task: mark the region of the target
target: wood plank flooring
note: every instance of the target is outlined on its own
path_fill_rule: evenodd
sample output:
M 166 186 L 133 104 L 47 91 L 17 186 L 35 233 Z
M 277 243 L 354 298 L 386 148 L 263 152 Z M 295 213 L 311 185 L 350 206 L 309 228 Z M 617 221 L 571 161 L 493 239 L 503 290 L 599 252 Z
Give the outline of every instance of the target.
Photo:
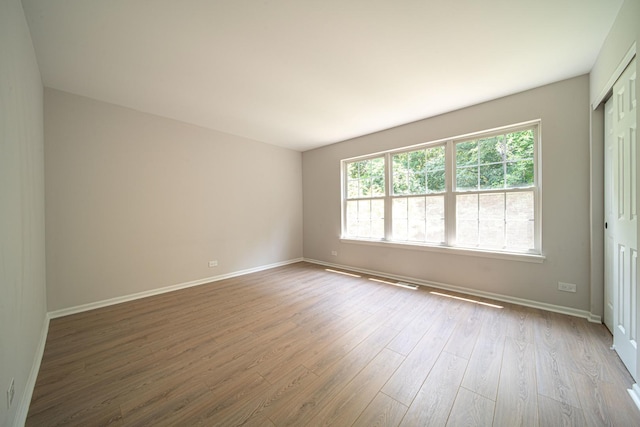
M 605 328 L 582 319 L 496 302 L 499 308 L 434 294 L 426 286 L 413 291 L 363 277 L 348 276 L 311 263 L 296 264 L 52 320 L 43 358 L 27 420 L 27 426 L 176 426 L 320 426 L 640 426 L 640 413 L 625 390 L 634 383 L 614 352 L 608 349 L 612 338 Z M 477 302 L 493 302 L 472 297 Z

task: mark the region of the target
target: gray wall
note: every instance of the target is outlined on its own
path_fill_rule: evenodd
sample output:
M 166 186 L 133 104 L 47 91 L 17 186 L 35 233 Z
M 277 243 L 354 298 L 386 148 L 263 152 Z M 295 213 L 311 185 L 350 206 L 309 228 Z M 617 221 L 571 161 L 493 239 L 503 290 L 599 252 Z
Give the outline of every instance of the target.
M 302 214 L 301 153 L 285 149 L 47 88 L 45 92 L 45 162 L 46 168 L 47 282 L 48 310 L 53 311 L 290 260 L 302 257 Z M 208 260 L 218 260 L 219 267 L 208 268 Z
M 1 0 L 0 5 L 0 425 L 13 425 L 26 415 L 19 410 L 24 411 L 31 395 L 27 385 L 35 376 L 30 377 L 45 325 L 46 306 L 45 289 L 44 173 L 43 146 L 43 88 L 29 32 L 19 0 Z M 15 377 L 15 395 L 12 407 L 7 410 L 6 395 L 11 379 Z
M 589 80 L 587 75 L 575 78 L 432 118 L 303 153 L 304 241 L 304 256 L 311 259 L 414 278 L 582 310 L 589 310 L 590 295 L 589 208 Z M 340 160 L 346 158 L 526 121 L 542 119 L 542 245 L 546 260 L 541 264 L 394 248 L 340 242 Z M 558 281 L 577 284 L 577 293 L 562 293 L 557 290 Z M 332 249 L 338 252 L 338 257 L 331 256 Z

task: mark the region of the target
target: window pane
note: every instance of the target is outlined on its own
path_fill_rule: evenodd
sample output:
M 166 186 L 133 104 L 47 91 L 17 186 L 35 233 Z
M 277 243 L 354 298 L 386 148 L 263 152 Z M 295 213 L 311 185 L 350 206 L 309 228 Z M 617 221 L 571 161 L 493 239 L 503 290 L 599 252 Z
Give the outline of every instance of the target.
M 506 193 L 506 217 L 507 221 L 520 220 L 534 220 L 534 194 L 531 190 L 526 192 L 522 192 Z
M 360 200 L 356 203 L 358 203 L 358 220 L 361 221 L 370 221 L 371 217 L 371 201 L 369 200 Z
M 396 219 L 407 219 L 407 198 L 394 198 L 392 204 L 392 217 Z
M 410 176 L 410 186 L 409 190 L 410 194 L 426 194 L 426 177 L 424 172 L 417 172 Z
M 372 226 L 371 231 L 371 238 L 376 238 L 383 239 L 385 234 L 384 227 L 384 200 L 371 200 L 371 222 Z
M 365 197 L 370 195 L 371 187 L 371 183 L 369 171 L 369 160 L 358 162 L 358 172 L 359 188 L 359 192 L 358 197 Z
M 393 172 L 393 194 L 407 194 L 408 190 L 408 181 L 407 177 L 408 171 L 407 172 L 408 157 L 408 153 L 400 153 L 392 156 Z
M 484 165 L 480 166 L 480 188 L 483 189 L 504 188 L 504 167 L 502 163 L 498 163 L 500 164 Z
M 353 237 L 372 238 L 384 238 L 384 200 L 358 200 L 356 201 L 348 201 L 346 205 L 346 234 Z
M 371 235 L 371 221 L 360 221 L 359 220 L 357 230 L 358 228 L 357 235 L 358 237 L 369 238 Z
M 534 185 L 534 165 L 533 160 L 525 160 L 522 161 L 507 163 L 507 169 L 506 184 L 507 188 L 529 187 Z
M 444 196 L 435 196 L 431 197 L 427 197 L 425 201 L 426 218 L 432 220 L 437 220 L 444 219 Z
M 481 194 L 479 197 L 479 218 L 482 220 L 490 220 L 488 219 L 504 221 L 505 213 L 505 194 Z
M 426 156 L 425 169 L 428 171 L 440 170 L 444 170 L 445 166 L 445 150 L 444 146 L 439 146 L 426 149 Z
M 358 211 L 357 206 L 358 208 L 358 201 L 348 201 L 346 207 L 347 211 L 346 212 L 347 225 L 346 230 L 346 234 L 350 236 L 357 236 Z
M 505 217 L 505 193 L 494 194 L 483 194 L 479 195 L 479 228 L 478 243 L 480 247 L 501 249 L 504 247 Z
M 426 241 L 432 243 L 444 243 L 445 231 L 444 217 L 440 220 L 427 220 Z
M 508 248 L 516 250 L 528 250 L 534 248 L 534 221 L 519 221 L 510 221 L 506 223 L 506 244 Z
M 456 215 L 457 219 L 456 224 L 456 241 L 458 245 L 467 246 L 477 246 L 478 242 L 478 194 L 473 194 L 471 195 L 458 195 L 456 198 Z
M 511 249 L 518 250 L 524 250 L 533 249 L 535 245 L 534 236 L 534 194 L 531 190 L 526 192 L 508 193 L 506 196 L 506 246 Z
M 425 239 L 426 228 L 425 219 L 425 197 L 413 197 L 408 199 L 408 240 L 413 241 L 419 241 L 423 242 Z
M 397 195 L 401 195 L 408 194 L 408 188 L 409 188 L 407 175 L 406 173 L 394 172 L 393 179 L 393 194 Z
M 414 195 L 421 194 L 427 193 L 427 178 L 426 174 L 427 148 L 406 153 L 400 153 L 393 156 L 393 187 L 395 195 L 410 194 Z M 437 158 L 435 161 L 437 164 Z
M 432 193 L 436 193 L 445 191 L 445 170 L 436 170 L 428 172 L 427 179 L 427 192 Z
M 470 167 L 468 168 L 458 168 L 456 171 L 456 187 L 458 191 L 470 190 L 474 190 L 478 188 L 478 167 Z
M 458 220 L 456 226 L 456 241 L 457 245 L 464 246 L 477 246 L 478 242 L 478 224 L 477 220 Z
M 478 165 L 478 145 L 476 141 L 467 141 L 469 142 L 456 143 L 456 165 L 459 166 Z
M 347 198 L 357 198 L 359 193 L 359 181 L 357 180 L 348 180 L 347 185 Z
M 430 197 L 420 197 L 394 198 L 392 206 L 393 228 L 393 240 L 422 242 L 433 243 L 440 243 L 444 242 L 444 231 L 445 227 L 444 220 L 444 196 L 434 196 Z
M 385 193 L 385 185 L 384 178 L 385 174 L 384 167 L 384 158 L 380 157 L 380 158 L 371 159 L 369 162 L 370 169 L 371 183 L 371 195 L 375 197 L 383 196 Z
M 408 240 L 408 226 L 407 219 L 393 219 L 393 240 L 404 241 Z
M 408 237 L 408 198 L 397 198 L 393 199 L 392 206 L 393 229 L 392 230 L 393 240 L 407 241 Z
M 497 163 L 496 162 L 500 163 L 504 161 L 503 156 L 506 150 L 503 136 L 496 136 L 490 138 L 482 139 L 478 141 L 479 149 L 479 164 Z
M 505 225 L 504 220 L 486 220 L 481 217 L 479 224 L 479 229 L 478 244 L 480 247 L 487 248 L 502 249 L 504 246 L 504 239 Z
M 426 224 L 423 218 L 422 220 L 416 219 L 409 219 L 408 228 L 408 241 L 417 241 L 421 242 L 425 241 Z
M 509 160 L 534 159 L 534 133 L 532 129 L 511 133 L 506 135 L 507 148 L 506 159 Z
M 425 201 L 426 223 L 426 234 L 425 241 L 433 243 L 440 243 L 444 242 L 445 238 L 444 196 L 435 196 L 433 197 L 427 197 Z
M 352 163 L 348 163 L 347 166 L 347 174 L 349 179 L 359 179 L 359 175 L 358 168 L 359 165 L 357 161 Z
M 372 220 L 371 225 L 371 238 L 380 239 L 384 238 L 384 220 L 374 219 L 376 220 Z
M 414 151 L 409 153 L 409 170 L 414 173 L 419 172 L 425 170 L 426 152 L 425 148 L 420 150 Z
M 458 195 L 456 198 L 456 211 L 458 219 L 473 220 L 478 220 L 478 194 L 472 194 L 470 195 Z
M 360 198 L 384 195 L 385 187 L 384 178 L 385 174 L 384 169 L 384 157 L 349 163 L 346 165 L 347 173 L 347 198 Z
M 382 200 L 372 200 L 371 203 L 371 216 L 372 220 L 379 220 L 384 219 L 384 201 Z
M 425 197 L 413 197 L 408 199 L 408 217 L 413 220 L 417 220 L 416 219 L 424 221 L 425 217 Z

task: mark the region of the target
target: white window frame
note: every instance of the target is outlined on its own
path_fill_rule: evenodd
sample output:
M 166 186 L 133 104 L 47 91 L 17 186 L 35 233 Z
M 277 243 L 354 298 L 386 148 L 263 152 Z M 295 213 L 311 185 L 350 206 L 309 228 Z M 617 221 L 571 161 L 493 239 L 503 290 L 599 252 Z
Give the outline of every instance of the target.
M 341 160 L 341 242 L 437 252 L 531 262 L 541 262 L 545 259 L 542 249 L 542 198 L 541 129 L 542 125 L 540 119 L 526 122 L 419 144 L 381 152 Z M 405 196 L 392 194 L 392 156 L 396 154 L 439 145 L 445 145 L 445 192 L 441 193 L 445 199 L 445 243 L 436 244 L 408 241 L 392 241 L 392 199 Z M 456 246 L 456 196 L 460 194 L 482 194 L 518 192 L 532 191 L 534 198 L 534 246 L 532 250 L 522 252 L 474 247 Z M 533 128 L 534 136 L 534 185 L 530 187 L 459 191 L 455 187 L 456 162 L 455 155 L 455 144 L 462 142 L 520 131 Z M 366 239 L 346 236 L 346 218 L 347 186 L 346 169 L 348 163 L 380 157 L 384 157 L 385 165 L 385 237 L 381 239 Z

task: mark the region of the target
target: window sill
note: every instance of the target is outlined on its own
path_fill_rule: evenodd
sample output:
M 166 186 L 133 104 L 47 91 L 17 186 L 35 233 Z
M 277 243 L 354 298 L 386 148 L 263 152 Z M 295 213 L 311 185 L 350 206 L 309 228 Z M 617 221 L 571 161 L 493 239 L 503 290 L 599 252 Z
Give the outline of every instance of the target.
M 378 240 L 372 240 L 348 238 L 341 238 L 339 242 L 353 244 L 359 244 L 373 246 L 411 250 L 434 252 L 446 254 L 478 257 L 507 260 L 534 263 L 541 263 L 547 258 L 543 255 L 524 253 L 516 253 L 485 250 L 466 248 L 438 246 L 414 243 L 407 243 L 393 242 Z

